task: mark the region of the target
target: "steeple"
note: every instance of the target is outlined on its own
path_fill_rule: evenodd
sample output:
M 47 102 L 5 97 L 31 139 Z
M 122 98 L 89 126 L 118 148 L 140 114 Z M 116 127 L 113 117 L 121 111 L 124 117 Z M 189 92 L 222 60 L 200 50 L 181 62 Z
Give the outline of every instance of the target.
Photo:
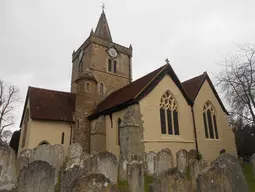
M 105 12 L 104 14 L 104 9 L 103 9 L 99 20 L 95 31 L 95 36 L 96 36 L 107 41 L 113 42 L 112 41 L 112 39 L 110 31 L 106 17 Z

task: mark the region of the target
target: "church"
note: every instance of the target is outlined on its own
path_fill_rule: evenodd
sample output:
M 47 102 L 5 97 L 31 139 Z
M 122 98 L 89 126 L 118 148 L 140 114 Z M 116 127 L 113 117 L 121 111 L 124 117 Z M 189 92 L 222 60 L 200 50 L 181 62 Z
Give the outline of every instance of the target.
M 85 152 L 92 154 L 101 151 L 110 151 L 118 157 L 122 156 L 139 155 L 145 152 L 152 151 L 157 152 L 164 148 L 169 148 L 174 156 L 179 149 L 194 149 L 202 155 L 203 159 L 211 161 L 217 157 L 223 148 L 229 153 L 237 155 L 234 135 L 228 124 L 227 118 L 228 114 L 210 78 L 206 72 L 183 82 L 181 82 L 168 61 L 159 68 L 132 82 L 132 46 L 126 47 L 113 42 L 104 9 L 99 19 L 96 29 L 91 31 L 90 35 L 72 55 L 72 72 L 70 92 L 65 92 L 34 87 L 28 87 L 27 93 L 20 125 L 21 131 L 18 154 L 25 149 L 31 149 L 43 144 L 61 144 L 64 148 L 65 155 L 67 155 L 69 145 L 73 143 L 79 143 Z

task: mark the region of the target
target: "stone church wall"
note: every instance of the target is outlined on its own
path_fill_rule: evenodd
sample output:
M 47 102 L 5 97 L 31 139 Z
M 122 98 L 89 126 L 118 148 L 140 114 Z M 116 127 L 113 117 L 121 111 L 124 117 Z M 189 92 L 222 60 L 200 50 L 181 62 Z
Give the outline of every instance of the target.
M 223 111 L 219 103 L 209 85 L 207 81 L 205 81 L 205 82 L 201 88 L 199 93 L 195 101 L 194 108 L 197 132 L 198 143 L 198 147 L 202 154 L 203 154 L 203 158 L 208 161 L 210 161 L 214 159 L 219 155 L 220 151 L 220 150 L 224 149 L 229 153 L 236 155 L 236 153 L 237 155 L 234 135 L 228 124 L 227 117 L 226 113 Z M 203 118 L 203 108 L 205 104 L 204 103 L 209 100 L 210 101 L 215 109 L 216 113 L 216 119 L 218 127 L 219 139 L 207 139 L 205 136 L 205 132 Z
M 181 148 L 188 150 L 195 148 L 195 143 L 193 127 L 193 123 L 191 109 L 178 87 L 167 74 L 152 91 L 145 97 L 139 102 L 141 110 L 142 118 L 144 125 L 144 139 L 145 151 L 153 151 L 157 152 L 164 148 L 170 148 L 173 154 L 174 154 Z M 169 89 L 171 93 L 175 98 L 178 106 L 178 111 L 179 129 L 180 135 L 173 135 L 161 134 L 160 111 L 159 107 L 162 95 Z

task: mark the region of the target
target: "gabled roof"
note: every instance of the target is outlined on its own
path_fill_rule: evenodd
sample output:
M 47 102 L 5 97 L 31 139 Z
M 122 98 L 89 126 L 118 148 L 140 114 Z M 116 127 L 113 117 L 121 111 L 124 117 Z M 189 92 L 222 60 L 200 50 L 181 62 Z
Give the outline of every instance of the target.
M 32 119 L 47 120 L 60 121 L 73 122 L 73 115 L 75 111 L 75 94 L 71 93 L 51 90 L 39 88 L 31 87 L 29 87 L 27 93 L 26 100 L 23 112 L 21 121 L 20 126 L 21 127 L 25 111 L 26 106 L 29 99 L 30 105 L 30 116 Z
M 209 85 L 211 88 L 215 96 L 222 108 L 225 113 L 228 114 L 228 113 L 218 94 L 207 72 L 204 72 L 204 73 L 200 75 L 190 79 L 183 82 L 182 81 L 182 85 L 184 88 L 189 97 L 193 102 L 194 103 L 197 96 L 202 86 L 206 79 L 208 81 Z
M 104 99 L 97 107 L 89 116 L 89 119 L 93 119 L 96 118 L 101 115 L 106 114 L 113 113 L 111 112 L 117 111 L 126 107 L 134 103 L 137 103 L 151 91 L 152 91 L 154 87 L 158 84 L 163 77 L 167 74 L 169 75 L 178 87 L 187 101 L 187 103 L 191 105 L 192 103 L 181 84 L 181 83 L 172 68 L 169 64 L 167 64 L 150 73 L 142 77 L 122 88 L 114 92 Z
M 110 31 L 104 10 L 102 12 L 96 28 L 95 33 L 96 36 L 107 41 L 113 42 L 112 41 L 112 39 Z

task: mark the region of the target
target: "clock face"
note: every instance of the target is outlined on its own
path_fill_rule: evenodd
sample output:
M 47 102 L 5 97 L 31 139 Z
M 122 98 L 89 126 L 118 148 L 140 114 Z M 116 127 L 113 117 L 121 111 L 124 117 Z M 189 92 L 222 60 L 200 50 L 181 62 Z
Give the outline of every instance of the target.
M 114 48 L 110 48 L 108 51 L 108 52 L 110 56 L 115 58 L 116 56 L 117 58 L 118 53 L 117 52 Z

